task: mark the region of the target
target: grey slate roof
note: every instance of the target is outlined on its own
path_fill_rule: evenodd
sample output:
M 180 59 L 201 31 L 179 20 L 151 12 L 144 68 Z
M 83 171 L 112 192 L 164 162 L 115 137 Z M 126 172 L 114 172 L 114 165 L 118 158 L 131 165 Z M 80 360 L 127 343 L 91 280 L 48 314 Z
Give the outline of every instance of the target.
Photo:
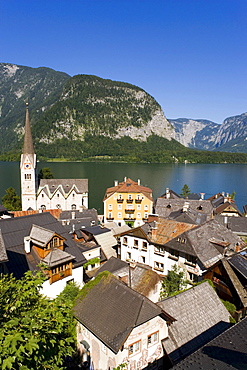
M 120 281 L 111 274 L 107 277 L 103 277 L 97 285 L 90 289 L 84 299 L 78 301 L 74 308 L 74 314 L 77 319 L 109 348 L 116 354 L 120 349 L 133 329 L 157 316 L 161 316 L 167 320 L 172 320 L 172 318 L 165 314 L 162 309 L 147 298 L 136 292 Z
M 185 203 L 187 203 L 189 208 L 195 211 L 200 211 L 200 213 L 205 214 L 208 220 L 213 217 L 212 216 L 213 212 L 213 207 L 210 201 L 208 200 L 192 200 L 181 198 L 172 199 L 168 199 L 160 197 L 161 198 L 157 198 L 155 206 L 155 213 L 161 217 L 168 218 L 171 212 L 180 211 L 182 210 Z
M 229 313 L 221 302 L 213 288 L 206 282 L 203 283 L 192 288 L 173 297 L 168 298 L 159 302 L 158 305 L 168 313 L 177 319 L 168 328 L 168 338 L 163 341 L 163 345 L 173 363 L 175 363 L 190 354 L 211 340 L 229 327 Z
M 197 369 L 206 370 L 243 370 L 247 369 L 247 317 L 241 321 L 228 329 L 203 347 L 173 367 L 174 370 L 199 370 Z
M 30 236 L 31 238 L 37 245 L 42 246 L 46 245 L 52 238 L 54 234 L 54 232 L 52 231 L 36 225 L 32 225 Z
M 7 262 L 8 260 L 8 259 L 7 255 L 6 250 L 3 239 L 1 229 L 0 230 L 0 263 Z
M 74 187 L 75 192 L 82 193 L 87 193 L 88 191 L 88 179 L 41 179 L 38 191 L 38 195 L 43 188 L 44 190 L 49 197 L 51 197 L 58 188 L 59 186 L 64 195 L 65 195 L 69 194 Z
M 208 220 L 207 214 L 199 212 L 199 211 L 192 210 L 191 208 L 188 208 L 188 210 L 184 212 L 181 210 L 175 211 L 170 213 L 169 218 L 171 219 L 175 219 L 176 221 L 189 223 L 196 224 L 201 224 L 207 221 L 207 218 Z
M 245 250 L 228 258 L 228 261 L 232 267 L 233 266 L 246 280 L 247 278 L 247 250 Z
M 205 268 L 209 268 L 217 262 L 222 259 L 224 254 L 233 254 L 238 242 L 241 247 L 244 244 L 240 237 L 239 237 L 233 233 L 225 227 L 217 222 L 217 221 L 213 219 L 209 221 L 192 229 L 187 231 L 180 235 L 180 241 L 173 239 L 166 243 L 167 246 L 176 250 L 198 257 L 198 258 L 204 266 Z
M 28 270 L 35 270 L 36 266 L 39 261 L 34 253 L 26 254 L 24 250 L 24 237 L 29 236 L 33 224 L 37 225 L 55 232 L 65 238 L 65 251 L 76 257 L 73 263 L 74 267 L 82 265 L 86 261 L 80 250 L 70 235 L 66 231 L 59 221 L 57 221 L 49 212 L 45 212 L 26 216 L 13 218 L 2 220 L 0 222 L 3 241 L 7 252 L 8 260 L 7 265 L 9 272 L 14 274 L 19 279 Z
M 68 253 L 57 248 L 55 248 L 50 251 L 50 252 L 45 258 L 40 261 L 44 263 L 51 268 L 58 265 L 58 263 L 64 263 L 72 261 L 75 257 Z

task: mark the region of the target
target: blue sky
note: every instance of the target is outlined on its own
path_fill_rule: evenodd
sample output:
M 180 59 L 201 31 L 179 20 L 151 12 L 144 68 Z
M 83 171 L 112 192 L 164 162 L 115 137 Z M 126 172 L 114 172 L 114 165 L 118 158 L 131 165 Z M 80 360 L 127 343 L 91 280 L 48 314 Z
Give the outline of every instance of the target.
M 72 76 L 78 74 L 90 74 L 109 79 L 127 82 L 141 87 L 157 100 L 168 118 L 179 118 L 179 117 L 208 119 L 220 124 L 227 117 L 247 112 L 247 0 L 31 0 L 0 0 L 0 28 L 1 32 L 0 53 L 0 62 L 6 62 L 33 67 L 45 66 L 67 73 Z

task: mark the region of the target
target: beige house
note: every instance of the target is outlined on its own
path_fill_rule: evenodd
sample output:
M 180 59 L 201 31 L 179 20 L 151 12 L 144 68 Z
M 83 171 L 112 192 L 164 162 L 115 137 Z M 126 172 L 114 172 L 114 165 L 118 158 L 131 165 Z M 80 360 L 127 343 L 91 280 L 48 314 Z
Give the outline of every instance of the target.
M 136 227 L 141 225 L 148 219 L 148 215 L 152 213 L 153 209 L 153 202 L 152 191 L 150 188 L 146 187 L 140 185 L 140 179 L 136 182 L 130 179 L 125 177 L 123 182 L 118 183 L 118 181 L 115 181 L 115 186 L 113 187 L 107 188 L 103 201 L 104 203 L 104 222 L 114 221 L 120 226 L 126 224 L 132 227 Z

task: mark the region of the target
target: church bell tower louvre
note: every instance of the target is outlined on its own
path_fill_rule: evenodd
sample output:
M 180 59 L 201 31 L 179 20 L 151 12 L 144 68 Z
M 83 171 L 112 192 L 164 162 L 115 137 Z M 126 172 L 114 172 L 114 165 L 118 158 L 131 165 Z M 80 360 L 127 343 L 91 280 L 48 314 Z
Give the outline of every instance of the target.
M 37 208 L 36 196 L 37 188 L 38 182 L 37 184 L 36 161 L 36 155 L 34 152 L 33 142 L 32 138 L 30 122 L 29 113 L 28 103 L 26 103 L 26 116 L 25 127 L 24 142 L 23 151 L 21 155 L 20 169 L 21 175 L 21 191 L 22 209 L 23 211 L 30 210 L 36 210 Z

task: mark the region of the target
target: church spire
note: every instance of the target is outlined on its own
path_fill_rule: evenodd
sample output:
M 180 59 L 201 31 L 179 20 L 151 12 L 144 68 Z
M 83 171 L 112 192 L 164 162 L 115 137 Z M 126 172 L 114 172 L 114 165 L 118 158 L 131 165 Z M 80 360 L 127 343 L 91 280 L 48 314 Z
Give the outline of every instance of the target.
M 32 137 L 31 130 L 29 114 L 28 103 L 26 103 L 26 117 L 25 128 L 24 145 L 23 150 L 23 154 L 34 154 L 34 150 Z

